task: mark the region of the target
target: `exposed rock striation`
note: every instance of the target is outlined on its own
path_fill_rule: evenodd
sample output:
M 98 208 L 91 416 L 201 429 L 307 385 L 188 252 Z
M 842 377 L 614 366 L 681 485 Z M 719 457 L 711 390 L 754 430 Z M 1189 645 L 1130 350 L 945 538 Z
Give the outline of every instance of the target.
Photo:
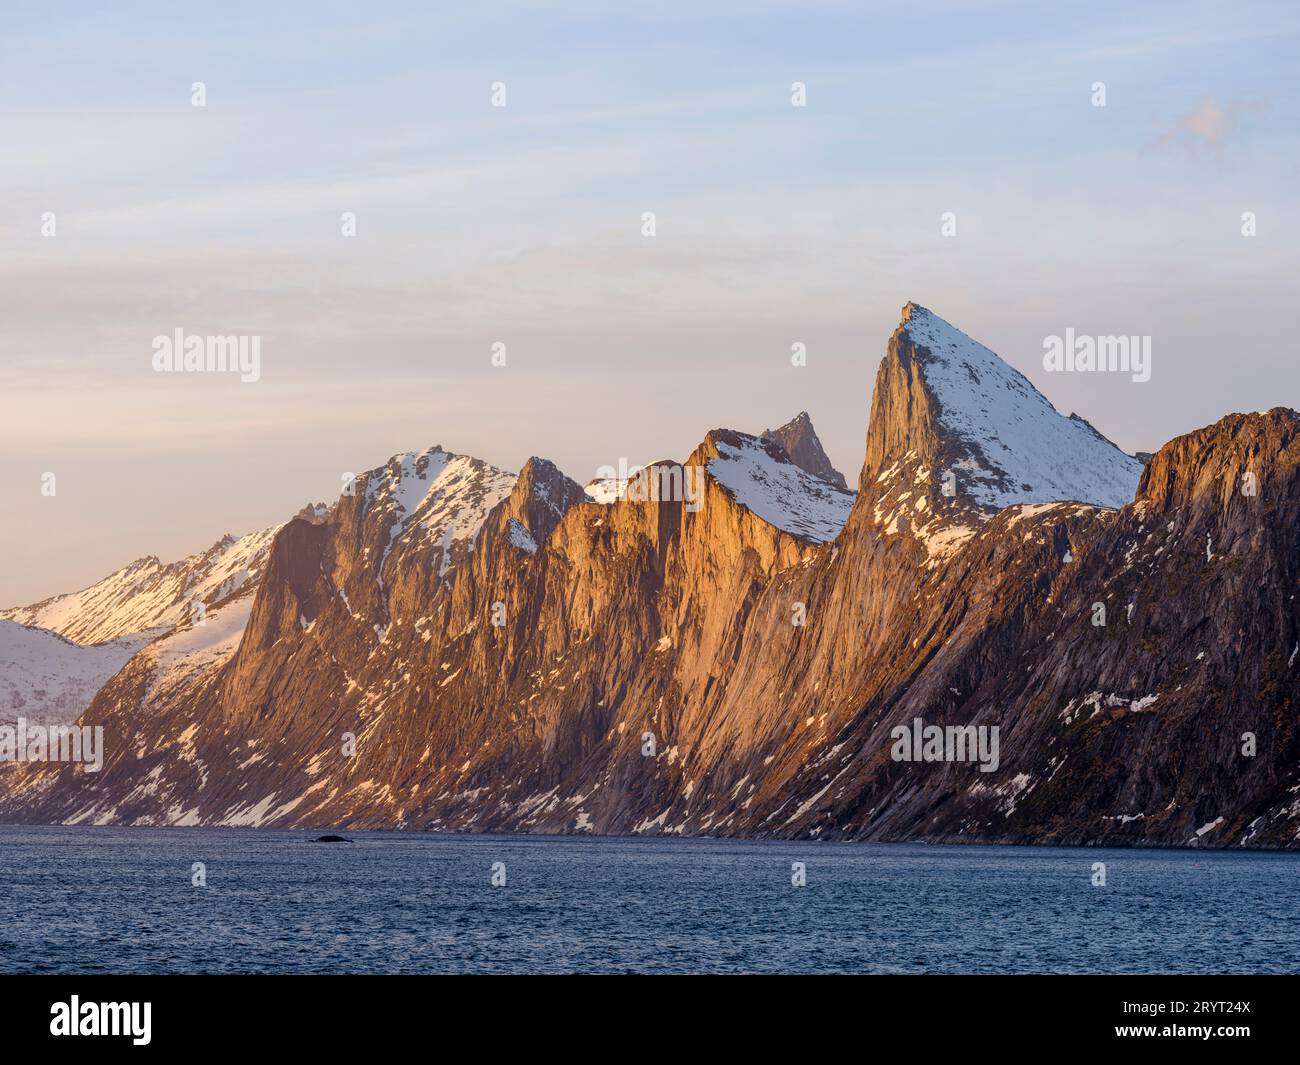
M 534 458 L 517 477 L 439 449 L 397 457 L 364 477 L 316 524 L 296 518 L 277 532 L 261 582 L 212 604 L 204 635 L 185 625 L 141 651 L 103 687 L 82 721 L 105 726 L 107 759 L 97 776 L 69 766 L 10 766 L 0 776 L 0 817 L 10 820 L 167 824 L 231 824 L 1217 846 L 1295 846 L 1300 826 L 1299 644 L 1300 416 L 1289 410 L 1232 416 L 1166 444 L 1143 468 L 1079 417 L 1059 415 L 1022 375 L 930 312 L 909 303 L 879 369 L 857 495 L 828 480 L 796 421 L 765 437 L 714 429 L 683 464 L 657 464 L 659 484 L 699 483 L 698 498 L 607 491 L 599 502 L 548 462 Z M 916 723 L 998 729 L 997 762 L 897 760 L 896 736 Z

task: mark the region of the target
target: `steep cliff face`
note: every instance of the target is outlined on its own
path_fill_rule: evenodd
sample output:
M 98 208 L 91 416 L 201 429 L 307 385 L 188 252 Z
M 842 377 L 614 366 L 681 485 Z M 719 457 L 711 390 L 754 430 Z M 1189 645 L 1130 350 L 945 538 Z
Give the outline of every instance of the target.
M 101 690 L 83 721 L 105 725 L 107 761 L 97 776 L 69 766 L 6 766 L 0 815 L 7 819 L 799 836 L 1294 846 L 1300 825 L 1297 705 L 1300 416 L 1289 410 L 1231 417 L 1166 445 L 1144 468 L 1075 416 L 1065 417 L 997 357 L 924 309 L 909 304 L 880 365 L 858 493 L 841 490 L 778 439 L 715 429 L 684 463 L 663 463 L 596 497 L 538 458 L 516 477 L 438 449 L 397 458 L 363 478 L 318 525 L 295 519 L 278 532 L 260 585 L 215 602 L 203 632 L 185 626 L 141 652 Z M 901 761 L 896 744 L 917 724 L 997 729 L 996 758 Z
M 215 606 L 207 624 L 238 608 L 248 618 L 237 652 L 183 690 L 141 683 L 150 668 L 145 655 L 106 686 L 87 718 L 133 740 L 109 752 L 103 772 L 48 794 L 61 818 L 101 821 L 174 817 L 238 824 L 271 816 L 374 823 L 489 825 L 519 823 L 539 795 L 562 796 L 535 823 L 560 829 L 578 817 L 566 801 L 606 777 L 613 805 L 630 817 L 672 790 L 676 757 L 642 756 L 642 733 L 657 727 L 664 743 L 677 726 L 704 733 L 738 651 L 749 606 L 775 574 L 806 561 L 843 521 L 854 498 L 791 464 L 780 448 L 743 434 L 717 429 L 683 464 L 660 464 L 652 486 L 607 505 L 595 503 L 548 462 L 534 458 L 515 480 L 480 468 L 475 487 L 456 481 L 472 508 L 450 508 L 440 460 L 403 456 L 362 479 L 319 526 L 292 521 L 279 534 L 258 594 Z M 191 758 L 177 760 L 167 736 L 187 733 Z M 480 804 L 487 779 L 496 800 Z M 443 544 L 455 560 L 443 570 Z M 150 649 L 160 655 L 172 637 Z
M 1013 504 L 1075 500 L 1116 508 L 1132 500 L 1142 469 L 1141 461 L 1120 451 L 1078 415 L 1062 416 L 1026 379 L 991 351 L 927 310 L 908 303 L 878 371 L 873 397 L 860 490 L 864 497 L 888 491 L 888 486 L 902 482 L 908 492 L 954 499 L 961 507 L 988 515 Z

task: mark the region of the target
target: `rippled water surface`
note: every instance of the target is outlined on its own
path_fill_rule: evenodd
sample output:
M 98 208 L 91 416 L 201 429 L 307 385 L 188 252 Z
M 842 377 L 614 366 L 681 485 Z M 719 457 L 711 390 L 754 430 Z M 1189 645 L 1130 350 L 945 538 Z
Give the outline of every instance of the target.
M 457 836 L 405 833 L 350 833 L 352 844 L 312 844 L 302 832 L 210 829 L 0 827 L 0 972 L 1251 972 L 1300 972 L 1300 856 L 1241 853 L 569 837 Z M 792 861 L 806 864 L 807 887 L 791 886 Z M 194 862 L 206 865 L 206 887 L 191 886 Z M 493 863 L 505 863 L 506 886 L 491 886 Z M 1106 863 L 1106 887 L 1091 884 L 1096 861 Z

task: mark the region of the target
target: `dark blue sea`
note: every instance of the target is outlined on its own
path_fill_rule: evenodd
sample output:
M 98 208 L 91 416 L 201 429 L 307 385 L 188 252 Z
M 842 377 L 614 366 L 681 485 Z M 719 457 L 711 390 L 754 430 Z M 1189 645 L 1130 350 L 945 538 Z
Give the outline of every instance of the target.
M 1300 972 L 1300 854 L 613 838 L 350 833 L 351 844 L 311 844 L 306 832 L 206 829 L 0 827 L 0 972 L 11 973 L 998 973 L 1161 973 Z M 807 886 L 792 886 L 793 862 L 805 863 Z M 195 862 L 205 865 L 206 887 L 192 885 Z M 504 863 L 505 886 L 491 885 L 494 863 Z M 1106 886 L 1092 885 L 1097 861 L 1106 865 Z

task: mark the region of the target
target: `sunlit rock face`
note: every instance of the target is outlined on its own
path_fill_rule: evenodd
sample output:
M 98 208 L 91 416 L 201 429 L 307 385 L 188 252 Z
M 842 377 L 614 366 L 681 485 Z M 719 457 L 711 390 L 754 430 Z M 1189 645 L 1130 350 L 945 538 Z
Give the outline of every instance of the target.
M 760 437 L 714 429 L 684 461 L 655 464 L 653 491 L 632 476 L 583 488 L 541 458 L 514 475 L 439 448 L 403 455 L 358 478 L 353 492 L 274 531 L 256 580 L 239 582 L 211 602 L 202 628 L 182 621 L 135 654 L 99 691 L 82 721 L 104 725 L 106 754 L 101 773 L 54 765 L 0 765 L 0 817 L 85 823 L 209 824 L 1220 846 L 1294 846 L 1300 826 L 1297 567 L 1300 557 L 1300 416 L 1289 410 L 1234 416 L 1168 443 L 1145 463 L 1123 453 L 1078 416 L 1059 414 L 1022 374 L 931 312 L 909 303 L 878 369 L 857 493 L 845 490 L 804 415 Z M 996 728 L 997 760 L 900 758 L 897 745 L 918 726 Z

